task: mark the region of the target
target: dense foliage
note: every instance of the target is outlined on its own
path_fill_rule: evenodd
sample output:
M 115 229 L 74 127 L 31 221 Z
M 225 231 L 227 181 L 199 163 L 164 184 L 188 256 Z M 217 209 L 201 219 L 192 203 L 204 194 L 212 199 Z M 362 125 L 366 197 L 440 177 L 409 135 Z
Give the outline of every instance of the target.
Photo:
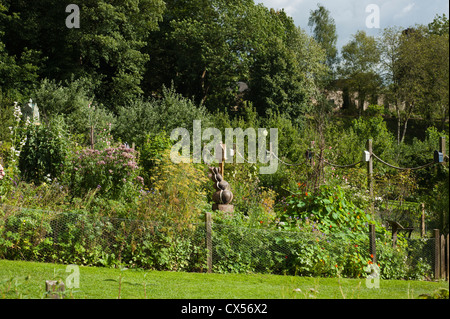
M 216 272 L 258 271 L 319 276 L 364 276 L 371 259 L 367 245 L 368 223 L 376 224 L 377 231 L 378 260 L 383 278 L 419 278 L 430 275 L 428 260 L 420 260 L 417 246 L 409 246 L 402 233 L 394 250 L 386 222 L 393 218 L 418 229 L 420 203 L 425 203 L 428 226 L 448 233 L 449 200 L 448 163 L 416 170 L 398 170 L 374 160 L 374 197 L 368 196 L 366 164 L 360 161 L 368 139 L 373 139 L 373 153 L 394 166 L 414 168 L 430 162 L 442 136 L 448 151 L 448 18 L 438 15 L 430 24 L 405 30 L 388 28 L 375 38 L 359 30 L 338 55 L 334 21 L 323 5 L 311 12 L 309 24 L 315 34 L 311 38 L 283 11 L 269 9 L 253 1 L 197 0 L 193 1 L 157 0 L 101 1 L 80 0 L 80 29 L 65 27 L 67 1 L 53 0 L 24 1 L 6 0 L 0 1 L 0 206 L 0 257 L 106 265 L 124 264 L 155 269 L 205 271 L 204 213 L 211 211 L 213 183 L 207 179 L 208 164 L 189 162 L 177 164 L 170 159 L 172 129 L 184 127 L 193 139 L 193 120 L 200 120 L 202 131 L 212 126 L 223 134 L 226 128 L 278 128 L 278 170 L 273 174 L 258 174 L 262 163 L 225 163 L 225 177 L 234 193 L 234 215 L 214 213 Z M 30 99 L 39 106 L 40 121 L 28 118 L 21 112 Z M 341 89 L 346 97 L 342 109 L 336 109 L 327 94 Z M 378 95 L 384 95 L 384 105 L 379 105 Z M 285 253 L 272 253 L 281 246 Z

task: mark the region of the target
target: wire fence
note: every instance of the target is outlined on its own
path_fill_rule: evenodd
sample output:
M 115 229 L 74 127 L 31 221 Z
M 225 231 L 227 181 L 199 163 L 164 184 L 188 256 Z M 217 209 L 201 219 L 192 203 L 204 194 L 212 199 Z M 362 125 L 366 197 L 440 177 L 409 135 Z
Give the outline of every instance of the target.
M 209 251 L 207 245 L 207 228 L 204 222 L 192 224 L 172 224 L 143 220 L 134 220 L 92 215 L 87 212 L 56 212 L 6 206 L 0 206 L 0 258 L 7 259 L 112 267 L 120 265 L 147 269 L 194 272 L 205 272 L 209 271 L 208 256 L 212 256 L 212 271 L 218 273 L 262 273 L 333 277 L 337 276 L 350 277 L 365 277 L 372 260 L 369 233 L 354 234 L 350 233 L 324 234 L 317 232 L 296 232 L 262 228 L 251 228 L 214 222 L 210 225 L 211 246 Z M 376 243 L 376 263 L 380 266 L 382 279 L 432 279 L 435 259 L 435 243 L 433 238 L 415 239 L 399 238 L 394 248 L 391 236 L 377 234 Z

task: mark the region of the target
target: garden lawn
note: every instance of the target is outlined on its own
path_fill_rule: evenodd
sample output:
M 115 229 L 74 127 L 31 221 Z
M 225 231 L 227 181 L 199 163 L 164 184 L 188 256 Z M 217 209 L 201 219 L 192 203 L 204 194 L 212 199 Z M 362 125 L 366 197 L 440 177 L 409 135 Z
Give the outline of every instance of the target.
M 111 268 L 91 267 L 79 266 L 79 288 L 66 289 L 66 295 L 71 298 L 80 299 L 113 299 L 117 298 L 130 299 L 271 299 L 380 299 L 407 299 L 416 298 L 422 294 L 431 294 L 439 288 L 449 288 L 448 282 L 443 281 L 437 282 L 390 280 L 380 280 L 380 288 L 368 289 L 366 285 L 365 279 L 313 278 L 307 277 L 257 274 L 216 274 L 152 271 L 131 269 L 123 270 Z M 65 271 L 67 265 L 18 261 L 0 260 L 0 298 L 30 298 L 37 299 L 45 297 L 45 280 L 65 280 L 71 274 Z

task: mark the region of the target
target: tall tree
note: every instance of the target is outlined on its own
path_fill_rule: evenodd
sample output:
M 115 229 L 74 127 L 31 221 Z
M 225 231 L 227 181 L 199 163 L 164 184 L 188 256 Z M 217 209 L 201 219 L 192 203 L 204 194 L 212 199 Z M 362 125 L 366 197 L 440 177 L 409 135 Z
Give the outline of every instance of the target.
M 404 115 L 405 117 L 401 142 L 405 139 L 408 121 L 412 114 L 417 114 L 422 116 L 429 121 L 437 118 L 441 119 L 443 125 L 448 116 L 448 108 L 449 100 L 448 96 L 449 74 L 449 41 L 448 34 L 441 35 L 430 33 L 426 26 L 418 26 L 405 30 L 402 34 L 399 58 L 397 62 L 399 73 L 398 75 L 399 91 L 400 98 L 404 105 Z
M 260 114 L 264 114 L 268 111 L 284 113 L 292 119 L 296 120 L 309 111 L 312 99 L 316 97 L 318 86 L 317 79 L 323 78 L 327 70 L 324 63 L 325 57 L 325 52 L 315 40 L 310 37 L 302 30 L 294 25 L 292 18 L 288 17 L 284 11 L 269 10 L 260 23 L 268 24 L 273 27 L 264 27 L 265 32 L 261 40 L 263 46 L 254 53 L 254 62 L 251 67 L 249 83 L 250 89 L 249 97 Z
M 399 144 L 401 140 L 401 129 L 403 117 L 402 115 L 403 105 L 399 94 L 400 82 L 400 72 L 398 60 L 400 56 L 400 51 L 402 32 L 403 29 L 399 27 L 384 28 L 381 35 L 378 39 L 377 45 L 381 54 L 380 61 L 380 74 L 383 81 L 383 93 L 388 104 L 393 107 L 397 115 L 397 143 Z
M 308 21 L 308 25 L 312 30 L 314 39 L 325 49 L 326 55 L 326 62 L 331 71 L 335 70 L 336 63 L 338 62 L 338 50 L 336 46 L 338 36 L 336 32 L 336 25 L 334 19 L 330 16 L 330 11 L 320 4 L 318 4 L 316 10 L 310 10 L 310 16 Z
M 164 4 L 162 0 L 97 1 L 85 0 L 79 2 L 81 16 L 80 29 L 70 29 L 69 41 L 72 46 L 76 46 L 76 50 L 79 55 L 78 59 L 85 76 L 92 76 L 94 80 L 100 82 L 96 94 L 116 112 L 117 107 L 130 102 L 133 98 L 142 93 L 141 84 L 145 70 L 145 64 L 150 58 L 143 50 L 150 32 L 156 30 L 164 9 Z
M 449 108 L 448 88 L 449 84 L 449 68 L 448 19 L 444 16 L 437 16 L 428 26 L 418 25 L 413 28 L 404 29 L 400 28 L 385 28 L 378 40 L 379 49 L 382 53 L 381 64 L 381 73 L 384 81 L 385 93 L 389 104 L 394 107 L 397 117 L 397 142 L 402 144 L 406 135 L 409 119 L 414 115 L 421 116 L 425 119 L 432 121 L 437 119 L 441 121 L 441 129 L 444 129 L 445 122 L 448 118 Z
M 377 67 L 380 61 L 380 53 L 375 39 L 373 36 L 369 36 L 363 31 L 358 31 L 349 42 L 342 49 L 342 64 L 339 71 L 346 80 L 350 92 L 357 93 L 358 106 L 359 114 L 361 114 L 365 102 L 370 95 L 376 94 L 377 90 L 381 84 L 381 79 L 377 71 Z

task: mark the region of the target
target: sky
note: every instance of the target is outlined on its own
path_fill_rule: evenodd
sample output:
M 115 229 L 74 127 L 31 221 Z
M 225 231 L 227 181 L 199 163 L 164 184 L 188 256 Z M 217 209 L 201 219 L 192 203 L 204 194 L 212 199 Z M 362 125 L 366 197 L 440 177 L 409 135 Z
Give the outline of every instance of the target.
M 255 0 L 255 3 L 261 3 L 268 8 L 283 9 L 290 16 L 294 19 L 294 23 L 311 35 L 311 31 L 308 22 L 311 10 L 316 10 L 318 2 L 329 10 L 331 17 L 335 20 L 337 36 L 338 36 L 337 45 L 339 50 L 347 43 L 351 40 L 352 36 L 359 30 L 366 31 L 367 34 L 375 36 L 379 35 L 383 28 L 397 26 L 407 28 L 419 24 L 427 24 L 433 21 L 436 14 L 449 16 L 449 5 L 448 0 L 336 0 Z M 376 19 L 376 10 L 379 9 L 379 20 Z

